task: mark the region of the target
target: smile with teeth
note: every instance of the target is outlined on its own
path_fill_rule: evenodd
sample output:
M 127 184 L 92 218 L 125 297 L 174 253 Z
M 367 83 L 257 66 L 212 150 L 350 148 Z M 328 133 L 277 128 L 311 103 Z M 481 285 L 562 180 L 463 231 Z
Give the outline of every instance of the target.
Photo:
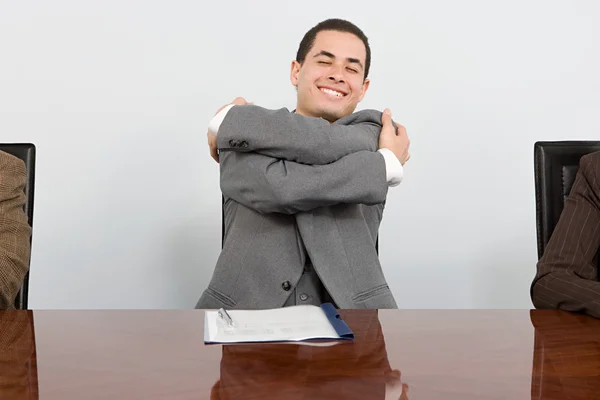
M 346 96 L 342 93 L 331 89 L 325 88 L 320 88 L 320 89 L 322 92 L 335 97 L 340 98 Z

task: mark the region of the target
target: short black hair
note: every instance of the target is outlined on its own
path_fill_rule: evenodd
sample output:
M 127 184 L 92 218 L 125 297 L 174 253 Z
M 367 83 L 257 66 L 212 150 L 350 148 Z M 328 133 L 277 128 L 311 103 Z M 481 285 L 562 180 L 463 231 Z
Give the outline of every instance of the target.
M 300 64 L 303 64 L 309 51 L 310 51 L 314 44 L 317 34 L 322 31 L 334 31 L 350 33 L 358 37 L 364 43 L 366 50 L 366 56 L 364 74 L 364 78 L 366 79 L 369 72 L 371 60 L 371 51 L 368 39 L 361 29 L 354 24 L 346 20 L 334 18 L 325 20 L 317 24 L 306 33 L 301 41 L 297 52 L 296 59 Z

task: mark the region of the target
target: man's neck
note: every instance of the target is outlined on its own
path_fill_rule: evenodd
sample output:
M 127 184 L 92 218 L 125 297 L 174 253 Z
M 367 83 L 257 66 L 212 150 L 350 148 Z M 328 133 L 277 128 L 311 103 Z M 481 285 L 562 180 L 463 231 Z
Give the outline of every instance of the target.
M 330 123 L 332 123 L 336 121 L 332 121 L 327 118 L 323 116 L 319 116 L 309 115 L 308 113 L 304 113 L 301 109 L 296 108 L 291 112 L 294 113 L 310 117 L 315 118 L 322 118 L 326 120 Z

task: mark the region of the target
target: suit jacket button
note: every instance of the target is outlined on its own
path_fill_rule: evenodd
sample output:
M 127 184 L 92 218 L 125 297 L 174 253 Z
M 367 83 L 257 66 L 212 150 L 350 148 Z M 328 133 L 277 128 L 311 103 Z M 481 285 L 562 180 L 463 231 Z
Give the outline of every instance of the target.
M 288 281 L 286 281 L 282 283 L 282 287 L 285 291 L 289 291 L 291 288 L 291 283 Z
M 232 147 L 236 147 L 237 143 L 238 142 L 234 140 L 230 140 L 229 142 L 229 146 Z
M 240 147 L 246 148 L 248 147 L 248 143 L 246 141 L 242 141 L 240 145 L 242 146 Z

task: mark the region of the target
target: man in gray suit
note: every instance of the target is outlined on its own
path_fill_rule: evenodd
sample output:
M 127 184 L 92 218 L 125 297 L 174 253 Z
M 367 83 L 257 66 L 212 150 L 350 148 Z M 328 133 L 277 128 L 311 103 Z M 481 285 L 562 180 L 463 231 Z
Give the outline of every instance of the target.
M 372 110 L 353 112 L 366 93 L 369 85 L 370 48 L 365 34 L 350 22 L 335 19 L 324 21 L 307 32 L 300 45 L 296 59 L 292 63 L 290 78 L 298 93 L 297 109 L 292 113 L 286 109 L 268 110 L 248 103 L 240 98 L 219 110 L 209 125 L 209 144 L 212 156 L 220 163 L 221 189 L 225 198 L 225 241 L 212 278 L 195 308 L 232 308 L 261 309 L 303 304 L 319 304 L 328 301 L 340 308 L 397 308 L 396 303 L 382 271 L 375 247 L 388 189 L 399 184 L 403 174 L 402 166 L 409 158 L 409 142 L 404 128 L 393 123 L 389 111 L 382 113 Z

